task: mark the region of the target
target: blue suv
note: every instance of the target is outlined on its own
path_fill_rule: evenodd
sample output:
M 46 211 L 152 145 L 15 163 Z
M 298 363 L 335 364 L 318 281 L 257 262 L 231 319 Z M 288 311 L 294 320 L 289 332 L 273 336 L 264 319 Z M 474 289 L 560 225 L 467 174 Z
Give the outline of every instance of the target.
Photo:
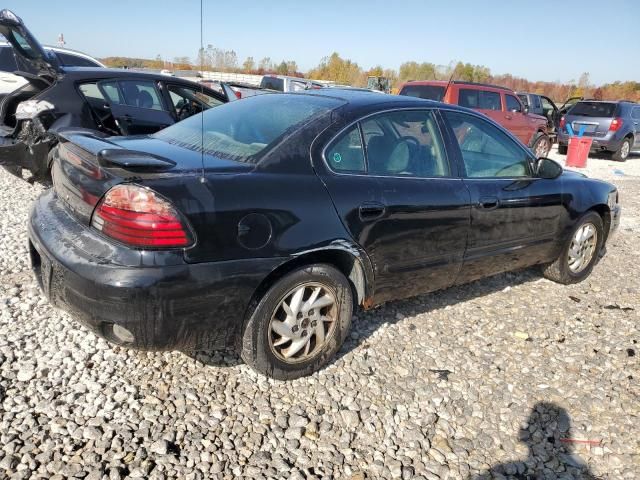
M 620 161 L 625 161 L 633 150 L 640 150 L 640 104 L 627 101 L 594 101 L 590 100 L 577 102 L 560 121 L 558 136 L 558 149 L 560 154 L 566 154 L 569 138 L 569 125 L 576 136 L 581 130 L 585 136 L 593 137 L 592 151 L 612 152 L 613 159 Z

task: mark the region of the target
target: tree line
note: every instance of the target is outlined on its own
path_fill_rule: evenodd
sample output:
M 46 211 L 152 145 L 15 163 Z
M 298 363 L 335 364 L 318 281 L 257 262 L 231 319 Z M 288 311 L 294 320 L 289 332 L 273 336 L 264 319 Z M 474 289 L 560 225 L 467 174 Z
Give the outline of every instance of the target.
M 338 84 L 357 86 L 366 86 L 368 76 L 387 76 L 396 90 L 404 82 L 412 80 L 457 80 L 500 85 L 518 91 L 525 91 L 545 95 L 559 102 L 571 97 L 579 96 L 603 100 L 615 100 L 626 99 L 640 102 L 640 82 L 630 81 L 622 82 L 618 81 L 598 86 L 591 84 L 589 73 L 585 72 L 576 80 L 565 82 L 532 81 L 509 74 L 493 74 L 488 67 L 460 62 L 452 62 L 447 65 L 438 65 L 428 62 L 407 61 L 400 65 L 399 70 L 384 68 L 380 65 L 366 70 L 352 60 L 343 58 L 336 52 L 322 59 L 318 65 L 304 74 L 300 71 L 296 62 L 291 60 L 274 61 L 269 56 L 258 60 L 248 56 L 241 64 L 234 50 L 223 50 L 207 44 L 206 48 L 199 49 L 193 62 L 187 57 L 176 57 L 171 61 L 165 60 L 159 55 L 154 59 L 145 59 L 122 57 L 109 57 L 102 60 L 107 66 L 118 67 L 181 70 L 203 70 L 258 74 L 280 74 L 332 81 Z

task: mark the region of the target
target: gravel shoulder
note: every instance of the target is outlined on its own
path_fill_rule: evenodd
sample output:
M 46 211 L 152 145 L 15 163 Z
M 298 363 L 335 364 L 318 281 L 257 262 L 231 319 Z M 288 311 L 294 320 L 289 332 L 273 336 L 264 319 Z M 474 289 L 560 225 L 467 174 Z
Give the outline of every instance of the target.
M 164 479 L 259 478 L 399 478 L 442 479 L 509 478 L 529 468 L 545 478 L 591 478 L 622 479 L 640 478 L 640 302 L 640 155 L 623 164 L 604 159 L 590 159 L 585 173 L 617 184 L 624 208 L 622 224 L 606 255 L 586 282 L 564 287 L 543 279 L 535 269 L 506 274 L 413 299 L 394 302 L 356 316 L 350 336 L 335 362 L 315 375 L 290 382 L 274 382 L 256 374 L 229 351 L 189 355 L 180 352 L 148 353 L 113 347 L 49 305 L 39 292 L 28 266 L 26 225 L 30 204 L 40 190 L 0 172 L 0 478 Z

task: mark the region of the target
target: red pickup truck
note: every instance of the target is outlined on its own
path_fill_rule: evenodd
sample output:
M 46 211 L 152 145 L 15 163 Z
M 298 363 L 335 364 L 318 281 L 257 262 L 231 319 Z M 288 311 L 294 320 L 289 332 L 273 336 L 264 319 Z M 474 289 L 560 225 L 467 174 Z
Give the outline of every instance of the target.
M 546 157 L 551 147 L 552 143 L 548 133 L 547 118 L 531 113 L 523 105 L 515 92 L 507 88 L 491 85 L 457 81 L 448 82 L 444 81 L 413 81 L 402 84 L 398 94 L 428 99 L 470 108 L 483 113 L 508 130 L 522 142 L 533 150 L 537 157 Z

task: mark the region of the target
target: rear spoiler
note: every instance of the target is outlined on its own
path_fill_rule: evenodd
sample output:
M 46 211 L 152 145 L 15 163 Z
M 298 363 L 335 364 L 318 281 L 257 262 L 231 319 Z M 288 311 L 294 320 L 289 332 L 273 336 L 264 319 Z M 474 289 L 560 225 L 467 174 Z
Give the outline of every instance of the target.
M 146 152 L 142 152 L 126 149 L 110 141 L 108 136 L 94 130 L 79 128 L 67 128 L 54 132 L 61 144 L 69 142 L 96 156 L 98 165 L 104 167 L 117 167 L 129 170 L 146 169 L 156 170 L 161 169 L 168 169 L 175 166 L 176 162 L 163 157 Z

